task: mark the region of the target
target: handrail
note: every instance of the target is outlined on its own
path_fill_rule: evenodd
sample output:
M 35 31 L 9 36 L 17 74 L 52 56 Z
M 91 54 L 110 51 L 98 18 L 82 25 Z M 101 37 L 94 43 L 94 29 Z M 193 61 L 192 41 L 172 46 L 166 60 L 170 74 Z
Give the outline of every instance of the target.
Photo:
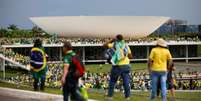
M 14 61 L 13 60 L 8 58 L 1 54 L 0 53 L 0 58 L 7 61 L 12 63 L 13 64 L 14 64 L 19 67 L 21 68 L 29 71 L 30 69 L 30 67 L 23 65 L 18 62 Z

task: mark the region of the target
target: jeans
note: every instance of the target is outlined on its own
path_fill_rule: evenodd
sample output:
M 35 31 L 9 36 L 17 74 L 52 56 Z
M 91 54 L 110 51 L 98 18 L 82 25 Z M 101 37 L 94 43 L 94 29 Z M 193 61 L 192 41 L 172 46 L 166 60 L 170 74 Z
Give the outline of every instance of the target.
M 124 92 L 126 98 L 130 96 L 130 73 L 129 75 L 130 71 L 130 65 L 123 65 L 119 66 L 112 66 L 112 68 L 110 77 L 109 86 L 108 93 L 108 97 L 112 97 L 113 96 L 114 88 L 119 76 L 121 76 L 123 80 Z
M 151 81 L 152 79 L 151 84 L 151 89 L 152 87 L 151 94 L 151 99 L 154 99 L 156 97 L 157 91 L 158 81 L 160 77 L 161 90 L 161 94 L 162 98 L 163 101 L 166 101 L 166 97 L 167 91 L 166 90 L 167 88 L 166 87 L 167 73 L 168 72 L 160 72 L 152 71 L 151 74 Z

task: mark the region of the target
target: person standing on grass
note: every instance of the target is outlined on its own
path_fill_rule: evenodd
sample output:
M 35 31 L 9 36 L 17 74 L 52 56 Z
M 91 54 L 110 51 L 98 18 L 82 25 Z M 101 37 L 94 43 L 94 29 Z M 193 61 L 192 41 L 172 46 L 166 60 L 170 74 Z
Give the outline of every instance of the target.
M 64 55 L 63 62 L 64 60 L 63 75 L 61 79 L 61 83 L 63 88 L 63 97 L 64 101 L 68 101 L 69 99 L 69 95 L 71 100 L 72 101 L 85 101 L 86 99 L 81 95 L 80 88 L 79 89 L 78 84 L 79 78 L 76 77 L 76 69 L 75 64 L 73 64 L 72 60 L 76 55 L 76 54 L 73 50 L 73 48 L 70 42 L 64 42 L 63 49 Z
M 47 55 L 43 46 L 42 45 L 42 41 L 40 39 L 36 39 L 34 43 L 34 45 L 32 49 L 31 50 L 30 60 L 31 72 L 34 80 L 33 87 L 34 85 L 34 90 L 37 91 L 39 90 L 39 87 L 38 87 L 40 84 L 40 90 L 44 91 L 45 82 L 46 78 L 46 73 L 48 69 L 47 68 Z
M 175 67 L 173 62 L 170 67 L 171 68 L 166 68 L 168 69 L 167 78 L 166 85 L 167 83 L 167 89 L 169 90 L 172 97 L 174 100 L 175 93 L 174 88 L 175 90 L 175 84 L 174 86 L 175 80 L 173 77 L 173 70 L 174 72 L 176 68 Z M 161 88 L 160 79 L 159 77 L 157 88 L 157 95 L 159 98 Z
M 167 68 L 169 68 L 171 66 L 172 62 L 172 57 L 168 49 L 167 50 L 167 45 L 165 40 L 161 38 L 157 40 L 157 42 L 156 47 L 152 49 L 149 57 L 148 64 L 148 70 L 150 74 L 151 82 L 151 89 L 152 87 L 150 99 L 153 100 L 156 96 L 157 92 L 157 88 L 159 77 L 160 79 L 161 91 L 162 101 L 166 101 L 166 96 L 167 92 L 166 91 L 167 87 L 166 89 L 167 72 Z
M 175 94 L 174 88 L 175 90 L 174 81 L 175 83 L 174 79 L 175 80 L 173 77 L 173 70 L 174 72 L 176 68 L 175 67 L 173 62 L 170 67 L 169 69 L 168 67 L 167 81 L 167 87 L 169 91 L 170 89 L 170 93 L 173 98 L 174 98 Z
M 123 38 L 123 36 L 119 34 L 119 35 L 116 36 L 116 38 L 111 40 L 103 45 L 106 48 L 114 48 L 115 51 L 113 55 L 112 56 L 111 60 L 112 66 L 110 77 L 108 93 L 107 95 L 109 99 L 112 99 L 113 94 L 114 90 L 114 87 L 117 81 L 119 76 L 121 76 L 123 80 L 123 82 L 125 98 L 128 100 L 130 99 L 130 68 L 130 62 L 129 58 L 132 58 L 132 54 L 130 49 Z

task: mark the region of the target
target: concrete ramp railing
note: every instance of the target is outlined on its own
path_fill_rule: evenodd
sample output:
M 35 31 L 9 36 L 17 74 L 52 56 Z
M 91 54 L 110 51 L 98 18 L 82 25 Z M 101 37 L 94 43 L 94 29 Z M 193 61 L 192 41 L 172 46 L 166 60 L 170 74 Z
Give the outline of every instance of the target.
M 20 63 L 6 57 L 2 54 L 0 54 L 0 59 L 2 59 L 11 63 L 21 68 L 29 71 L 30 69 L 30 67 L 20 64 Z

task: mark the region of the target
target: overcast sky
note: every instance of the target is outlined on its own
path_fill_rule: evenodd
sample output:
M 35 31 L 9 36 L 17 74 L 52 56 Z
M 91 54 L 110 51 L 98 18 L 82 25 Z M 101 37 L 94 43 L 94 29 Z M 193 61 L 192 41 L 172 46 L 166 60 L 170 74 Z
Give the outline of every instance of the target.
M 29 17 L 44 16 L 78 16 L 82 15 L 89 16 L 167 16 L 172 18 L 175 19 L 187 20 L 189 25 L 190 24 L 201 24 L 201 0 L 0 0 L 0 27 L 6 27 L 10 24 L 15 24 L 19 27 L 24 28 L 31 28 L 33 25 L 31 21 L 30 22 Z

